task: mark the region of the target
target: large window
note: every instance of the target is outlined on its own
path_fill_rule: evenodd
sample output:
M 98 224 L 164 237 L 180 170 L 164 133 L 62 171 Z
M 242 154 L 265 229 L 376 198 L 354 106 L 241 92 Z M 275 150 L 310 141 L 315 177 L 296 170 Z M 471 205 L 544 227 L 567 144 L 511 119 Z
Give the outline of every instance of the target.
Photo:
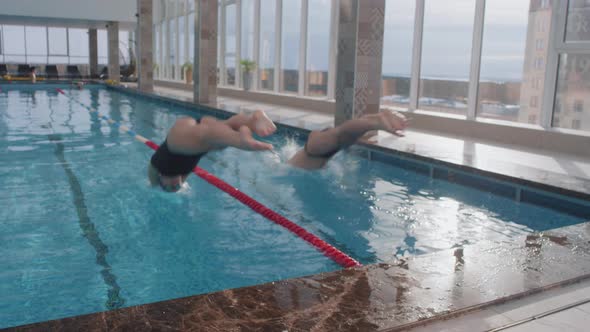
M 471 48 L 472 44 L 475 7 L 475 0 L 447 0 L 443 1 L 426 1 L 424 23 L 421 70 L 419 108 L 465 115 L 467 111 L 467 101 L 470 72 Z
M 539 54 L 546 56 L 547 38 L 530 34 L 527 41 L 527 30 L 529 18 L 529 8 L 530 0 L 496 0 L 486 2 L 482 48 L 480 79 L 478 95 L 477 115 L 481 117 L 513 121 L 518 121 L 521 107 L 528 109 L 530 103 L 525 103 L 521 105 L 521 101 L 532 97 L 541 98 L 543 90 L 541 82 L 544 78 L 544 71 L 540 70 L 541 76 L 536 72 L 533 76 L 531 71 L 524 67 L 525 56 L 530 57 Z M 528 79 L 523 83 L 523 76 Z M 523 95 L 521 100 L 521 90 Z
M 305 88 L 305 94 L 312 96 L 326 96 L 328 87 L 329 56 L 330 46 L 331 0 L 313 0 L 309 2 L 308 14 L 307 41 L 306 81 Z
M 301 6 L 301 0 L 289 0 L 283 2 L 282 24 L 281 53 L 280 92 L 298 92 L 299 73 L 298 69 L 299 63 L 300 38 Z
M 413 43 L 415 5 L 415 0 L 387 0 L 386 5 L 384 31 L 384 44 L 383 49 L 381 102 L 386 105 L 392 105 L 407 108 L 409 104 Z

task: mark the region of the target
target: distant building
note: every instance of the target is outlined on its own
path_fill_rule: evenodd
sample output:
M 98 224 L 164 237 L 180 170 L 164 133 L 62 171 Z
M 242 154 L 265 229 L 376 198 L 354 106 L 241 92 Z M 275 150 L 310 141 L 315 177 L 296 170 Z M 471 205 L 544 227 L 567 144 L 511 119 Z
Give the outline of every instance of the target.
M 518 121 L 523 123 L 540 124 L 540 118 L 545 80 L 546 63 L 548 52 L 548 46 L 551 27 L 552 4 L 555 0 L 531 0 L 530 4 L 523 72 L 523 77 L 520 96 L 520 108 Z

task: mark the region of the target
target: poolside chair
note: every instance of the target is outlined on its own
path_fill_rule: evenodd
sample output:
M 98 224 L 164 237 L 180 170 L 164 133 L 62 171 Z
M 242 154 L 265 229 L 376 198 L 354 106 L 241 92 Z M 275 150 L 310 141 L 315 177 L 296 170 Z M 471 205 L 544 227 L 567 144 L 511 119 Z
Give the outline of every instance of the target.
M 8 74 L 8 70 L 6 64 L 0 64 L 0 76 L 3 76 Z
M 59 79 L 59 73 L 56 65 L 46 65 L 45 70 L 46 75 L 47 79 Z
M 81 79 L 82 77 L 77 65 L 68 65 L 67 68 L 67 73 L 69 78 L 76 78 Z
M 18 67 L 17 72 L 17 76 L 20 77 L 27 77 L 29 76 L 31 71 L 31 67 L 27 64 L 19 64 Z

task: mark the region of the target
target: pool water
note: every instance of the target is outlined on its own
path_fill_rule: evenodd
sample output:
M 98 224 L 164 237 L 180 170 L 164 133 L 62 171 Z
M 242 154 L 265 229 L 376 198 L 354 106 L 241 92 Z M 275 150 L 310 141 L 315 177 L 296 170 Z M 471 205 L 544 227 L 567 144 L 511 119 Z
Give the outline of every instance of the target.
M 189 178 L 189 187 L 178 194 L 168 194 L 148 186 L 146 167 L 152 152 L 148 147 L 119 132 L 80 106 L 55 92 L 55 85 L 2 85 L 0 95 L 0 234 L 0 328 L 53 319 L 336 270 L 340 267 L 293 234 L 261 217 L 226 194 L 195 176 Z M 339 153 L 324 170 L 311 172 L 294 169 L 284 163 L 303 143 L 302 139 L 282 132 L 266 140 L 275 145 L 275 152 L 245 152 L 230 148 L 207 155 L 199 165 L 365 264 L 388 261 L 396 257 L 428 253 L 476 242 L 483 239 L 501 242 L 526 233 L 580 223 L 581 219 L 455 184 L 437 180 L 393 166 L 366 160 L 346 152 Z M 98 110 L 157 143 L 162 142 L 169 128 L 179 116 L 202 116 L 196 112 L 94 86 L 78 91 L 61 86 L 75 99 Z

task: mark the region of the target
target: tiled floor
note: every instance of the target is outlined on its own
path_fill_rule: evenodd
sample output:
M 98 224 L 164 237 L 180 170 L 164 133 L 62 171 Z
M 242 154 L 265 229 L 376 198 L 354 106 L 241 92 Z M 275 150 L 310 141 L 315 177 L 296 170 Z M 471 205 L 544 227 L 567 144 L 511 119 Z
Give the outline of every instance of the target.
M 581 157 L 536 149 L 529 149 L 518 146 L 479 141 L 463 137 L 453 137 L 436 133 L 419 131 L 411 128 L 406 131 L 406 136 L 401 138 L 382 132 L 372 139 L 370 143 L 395 150 L 404 151 L 458 165 L 466 166 L 523 179 L 590 195 L 590 158 Z M 265 111 L 273 121 L 310 130 L 325 128 L 333 125 L 333 116 L 326 114 L 268 104 L 257 103 L 226 97 L 218 97 L 217 103 L 209 105 L 232 112 L 249 111 L 260 109 Z M 192 91 L 156 87 L 156 94 L 186 101 L 193 101 Z
M 586 331 L 590 325 L 590 302 L 574 305 L 581 302 L 590 301 L 590 280 L 580 283 L 548 291 L 519 300 L 463 315 L 447 321 L 443 321 L 410 330 L 414 332 L 424 332 L 437 331 L 456 332 L 499 331 L 515 332 L 528 331 L 542 332 L 557 331 L 563 332 L 574 331 Z M 550 313 L 554 310 L 558 312 Z

